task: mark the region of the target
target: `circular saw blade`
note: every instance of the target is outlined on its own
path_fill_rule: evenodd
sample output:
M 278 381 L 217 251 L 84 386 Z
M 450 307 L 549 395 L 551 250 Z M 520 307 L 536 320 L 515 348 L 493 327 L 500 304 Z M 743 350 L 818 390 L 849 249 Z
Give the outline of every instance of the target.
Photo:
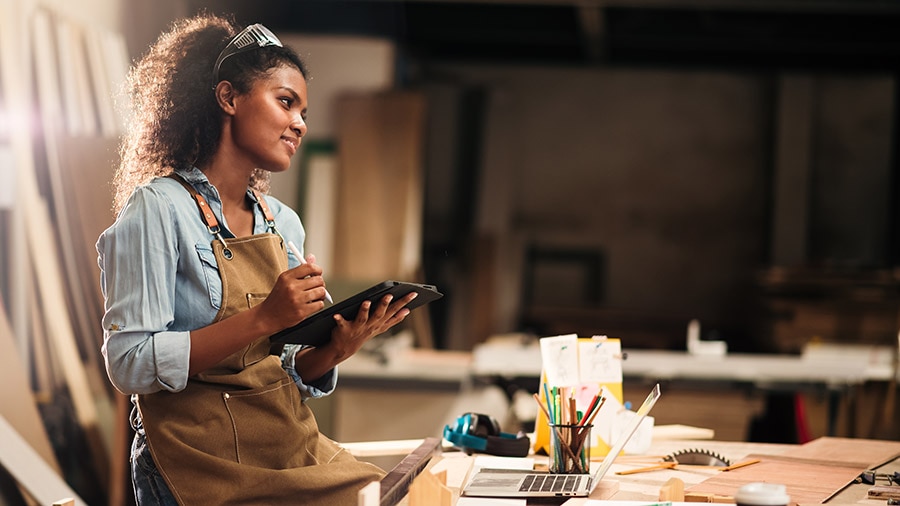
M 675 462 L 679 464 L 692 465 L 699 465 L 725 467 L 731 465 L 731 462 L 723 456 L 710 450 L 704 449 L 695 448 L 676 451 L 671 454 L 666 456 L 663 460 L 669 462 Z

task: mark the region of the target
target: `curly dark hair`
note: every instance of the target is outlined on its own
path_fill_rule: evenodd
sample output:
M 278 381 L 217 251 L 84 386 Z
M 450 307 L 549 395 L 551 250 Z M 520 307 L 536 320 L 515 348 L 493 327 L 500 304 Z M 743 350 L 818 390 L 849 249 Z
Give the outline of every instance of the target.
M 220 144 L 223 116 L 214 96 L 213 69 L 218 54 L 241 29 L 233 20 L 215 14 L 203 13 L 190 18 L 175 21 L 167 32 L 163 33 L 130 71 L 125 90 L 130 98 L 130 120 L 120 146 L 121 161 L 114 180 L 115 192 L 114 207 L 117 212 L 135 188 L 157 177 L 169 174 L 173 169 L 205 165 Z M 220 68 L 219 79 L 230 81 L 238 93 L 248 93 L 255 81 L 277 67 L 287 65 L 295 67 L 308 79 L 308 73 L 304 63 L 294 51 L 286 47 L 270 46 L 240 53 L 225 60 Z M 253 188 L 265 193 L 269 188 L 269 172 L 256 168 L 250 183 Z

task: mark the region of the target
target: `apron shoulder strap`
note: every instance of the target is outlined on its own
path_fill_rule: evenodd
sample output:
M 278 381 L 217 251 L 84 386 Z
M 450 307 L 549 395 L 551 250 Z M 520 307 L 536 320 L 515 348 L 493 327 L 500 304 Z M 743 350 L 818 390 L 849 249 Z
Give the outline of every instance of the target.
M 257 189 L 250 188 L 257 202 L 257 204 L 263 214 L 266 224 L 270 232 L 280 236 L 280 234 L 277 230 L 275 224 L 274 216 L 262 194 Z
M 221 231 L 218 221 L 215 216 L 205 198 L 190 184 L 179 175 L 173 172 L 167 176 L 178 181 L 189 192 L 196 203 L 200 212 L 201 216 L 212 235 L 218 235 Z
M 269 207 L 262 194 L 258 190 L 250 188 L 253 194 L 257 201 L 259 207 L 263 214 L 265 218 L 267 223 L 271 223 L 274 224 L 274 216 L 271 211 Z

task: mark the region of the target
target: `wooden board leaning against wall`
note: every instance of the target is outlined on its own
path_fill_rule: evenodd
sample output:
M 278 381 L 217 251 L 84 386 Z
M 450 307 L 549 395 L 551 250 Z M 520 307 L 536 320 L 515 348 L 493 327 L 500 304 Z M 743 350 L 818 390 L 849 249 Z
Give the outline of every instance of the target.
M 337 232 L 334 242 L 334 276 L 342 279 L 375 283 L 387 279 L 423 282 L 421 261 L 423 204 L 422 175 L 426 107 L 424 95 L 413 92 L 386 92 L 370 94 L 346 94 L 337 101 L 337 122 L 339 173 L 337 180 Z M 427 310 L 412 312 L 408 320 L 419 346 L 434 347 Z
M 99 232 L 111 222 L 111 197 L 108 184 L 115 164 L 115 145 L 120 123 L 113 113 L 113 91 L 119 87 L 129 64 L 121 35 L 66 18 L 48 8 L 32 4 L 11 6 L 4 2 L 0 40 L 0 87 L 16 118 L 34 122 L 35 128 L 15 128 L 10 133 L 16 184 L 14 193 L 17 204 L 27 203 L 28 211 L 14 217 L 20 224 L 10 241 L 24 246 L 9 268 L 23 273 L 11 305 L 26 308 L 26 316 L 12 312 L 20 321 L 15 328 L 22 329 L 17 358 L 31 382 L 25 388 L 47 408 L 35 427 L 54 429 L 59 452 L 87 450 L 87 456 L 75 456 L 82 468 L 73 473 L 104 497 L 109 483 L 109 457 L 114 422 L 112 390 L 104 375 L 99 352 L 101 331 L 102 301 L 99 291 L 95 244 Z M 70 464 L 59 472 L 73 471 Z M 20 400 L 12 406 L 21 407 L 25 401 Z M 67 438 L 85 439 L 75 443 Z

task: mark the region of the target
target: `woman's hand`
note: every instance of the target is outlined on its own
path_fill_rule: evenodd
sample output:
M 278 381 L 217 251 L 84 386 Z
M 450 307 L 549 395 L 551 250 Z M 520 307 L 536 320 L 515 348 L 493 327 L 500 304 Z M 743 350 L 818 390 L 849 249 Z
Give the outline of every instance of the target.
M 369 301 L 363 302 L 354 320 L 346 320 L 338 314 L 334 316 L 337 326 L 332 332 L 331 340 L 323 346 L 299 351 L 295 357 L 295 369 L 305 381 L 314 381 L 355 353 L 369 340 L 403 321 L 411 311 L 406 307 L 418 294 L 413 292 L 395 301 L 391 295 L 386 295 L 376 305 Z
M 271 292 L 259 306 L 258 311 L 258 317 L 270 323 L 273 328 L 271 334 L 295 325 L 310 315 L 324 308 L 324 299 L 327 292 L 322 275 L 322 268 L 314 263 L 310 262 L 285 271 L 280 274 Z
M 345 320 L 339 313 L 334 316 L 337 326 L 332 332 L 332 338 L 330 344 L 334 344 L 333 349 L 338 355 L 343 360 L 354 354 L 370 339 L 388 330 L 405 319 L 410 312 L 405 306 L 418 295 L 413 292 L 395 301 L 392 301 L 393 295 L 386 295 L 373 307 L 370 301 L 363 302 L 355 319 L 351 321 Z

